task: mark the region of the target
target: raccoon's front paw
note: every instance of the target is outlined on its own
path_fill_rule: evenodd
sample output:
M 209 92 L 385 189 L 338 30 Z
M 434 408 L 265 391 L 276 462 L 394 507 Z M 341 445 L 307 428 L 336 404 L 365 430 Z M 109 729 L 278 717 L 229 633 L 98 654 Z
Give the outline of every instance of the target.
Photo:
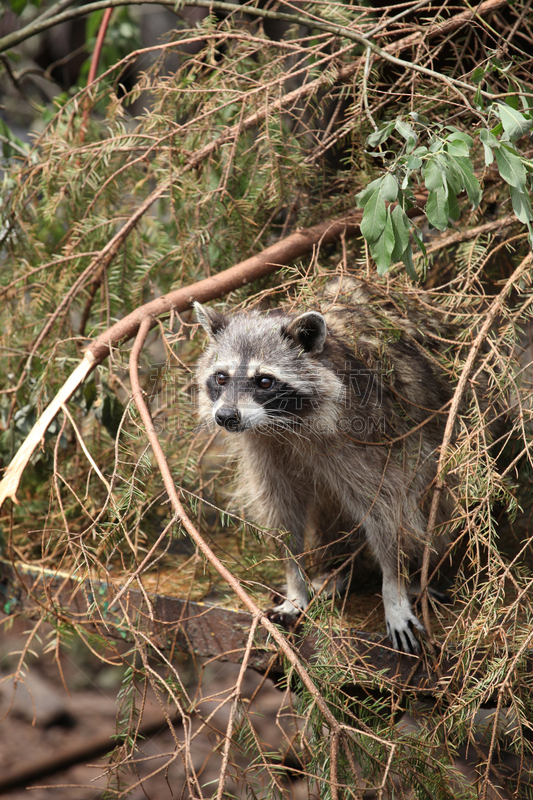
M 284 600 L 283 602 L 267 610 L 265 613 L 269 620 L 286 628 L 291 628 L 298 619 L 302 611 L 289 600 Z
M 386 615 L 387 632 L 394 648 L 399 651 L 409 654 L 416 655 L 420 652 L 420 644 L 415 635 L 415 629 L 425 634 L 425 629 L 423 625 L 408 607 L 397 606 Z

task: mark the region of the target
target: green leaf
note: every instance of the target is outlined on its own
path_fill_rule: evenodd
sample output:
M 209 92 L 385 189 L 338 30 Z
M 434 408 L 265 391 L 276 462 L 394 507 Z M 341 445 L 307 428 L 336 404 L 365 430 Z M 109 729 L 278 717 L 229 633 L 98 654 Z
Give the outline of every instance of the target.
M 376 147 L 388 139 L 390 135 L 394 129 L 395 125 L 394 120 L 382 126 L 367 137 L 366 144 L 370 147 Z
M 500 143 L 496 136 L 495 137 L 490 130 L 486 129 L 481 129 L 479 133 L 480 139 L 482 143 L 492 147 L 499 146 Z
M 518 220 L 523 223 L 527 223 L 532 221 L 533 217 L 530 197 L 527 191 L 522 191 L 513 186 L 510 186 L 510 190 L 513 208 L 515 214 Z
M 439 230 L 443 231 L 447 229 L 449 224 L 449 204 L 446 189 L 442 187 L 430 192 L 426 205 L 426 215 L 428 220 L 431 225 Z
M 483 145 L 484 149 L 485 165 L 488 166 L 493 163 L 494 159 L 494 154 L 491 148 L 486 146 L 487 145 Z
M 451 155 L 468 157 L 470 154 L 470 148 L 468 144 L 460 139 L 454 138 L 446 143 L 446 151 Z
M 499 171 L 501 176 L 508 184 L 517 188 L 523 190 L 526 180 L 526 172 L 523 164 L 516 152 L 508 145 L 501 143 L 501 146 L 495 152 L 496 159 Z
M 482 194 L 480 184 L 473 171 L 473 166 L 469 159 L 462 157 L 455 157 L 454 162 L 460 170 L 462 174 L 464 182 L 464 186 L 467 192 L 469 198 L 474 208 L 477 208 L 481 200 Z
M 392 261 L 397 261 L 401 258 L 409 244 L 409 232 L 411 225 L 408 217 L 403 209 L 398 204 L 390 213 L 394 236 L 394 247 L 391 255 Z
M 416 146 L 417 136 L 413 128 L 406 122 L 402 120 L 397 120 L 395 124 L 395 128 L 398 133 L 406 140 L 408 148 L 412 149 Z
M 409 276 L 413 281 L 417 281 L 418 277 L 414 266 L 412 246 L 409 242 L 408 245 L 401 257 L 404 264 L 407 272 Z
M 423 174 L 425 185 L 428 191 L 432 192 L 443 186 L 443 177 L 442 168 L 438 156 L 426 161 L 423 170 Z
M 404 191 L 402 186 L 399 192 L 398 201 L 402 208 L 407 211 L 413 207 L 416 201 L 413 193 L 409 185 L 405 191 Z
M 0 141 L 0 145 L 4 158 L 10 158 L 15 155 L 22 155 L 26 152 L 29 152 L 30 148 L 28 144 L 17 137 L 11 130 L 4 121 L 0 117 L 0 133 L 5 141 Z
M 411 170 L 417 170 L 421 168 L 423 163 L 421 159 L 413 155 L 406 155 L 402 160 L 406 167 Z
M 457 164 L 455 158 L 449 155 L 444 164 L 444 169 L 447 182 L 455 194 L 460 193 L 465 187 L 465 183 L 463 174 L 460 168 Z
M 506 98 L 506 104 L 517 111 L 519 107 L 519 97 L 515 95 L 511 95 Z M 508 91 L 513 92 L 515 88 L 512 82 L 508 76 Z
M 449 215 L 450 218 L 455 221 L 459 219 L 461 215 L 460 209 L 458 204 L 456 195 L 454 191 L 449 187 L 448 193 Z
M 420 249 L 425 257 L 427 257 L 427 253 L 426 248 L 419 230 L 414 224 L 411 231 L 411 232 Z
M 409 116 L 412 118 L 414 122 L 419 123 L 425 125 L 429 125 L 430 121 L 428 117 L 417 112 L 409 112 Z
M 86 22 L 86 30 L 85 32 L 86 40 L 89 41 L 93 39 L 96 39 L 105 10 L 104 9 L 95 11 L 88 15 Z
M 485 165 L 488 166 L 494 162 L 494 155 L 491 148 L 500 146 L 499 140 L 487 129 L 482 129 L 479 133 L 480 139 L 483 144 L 485 160 Z
M 374 180 L 364 189 L 355 196 L 356 202 L 358 207 L 364 208 L 369 199 L 374 193 L 378 187 L 380 187 L 383 182 L 384 178 L 380 176 L 380 178 Z
M 485 108 L 483 96 L 479 87 L 478 88 L 473 99 L 473 103 L 475 108 L 480 111 L 483 111 Z
M 464 132 L 459 130 L 454 125 L 448 125 L 444 127 L 449 131 L 455 135 L 451 138 L 454 140 L 459 139 L 466 144 L 469 148 L 472 147 L 474 141 L 472 137 Z
M 471 82 L 477 85 L 482 81 L 485 76 L 486 72 L 483 67 L 477 67 L 474 71 L 471 77 Z
M 533 99 L 530 95 L 530 86 L 522 81 L 515 77 L 514 79 L 516 83 L 520 90 L 520 96 L 519 98 L 523 108 L 526 112 L 530 112 L 533 108 Z
M 379 275 L 384 275 L 390 267 L 391 263 L 391 258 L 394 246 L 394 234 L 390 211 L 391 210 L 387 210 L 386 221 L 383 231 L 377 240 L 370 245 L 371 254 L 376 263 L 377 270 Z
M 530 130 L 533 126 L 533 121 L 527 118 L 517 110 L 508 105 L 496 104 L 503 127 L 508 136 L 510 141 L 515 141 Z
M 387 219 L 387 213 L 385 201 L 393 202 L 397 199 L 399 189 L 397 181 L 393 175 L 389 173 L 375 181 L 365 190 L 357 195 L 356 199 L 359 206 L 364 206 L 364 211 L 361 226 L 361 233 L 369 244 L 376 242 L 383 232 Z
M 381 192 L 378 187 L 370 197 L 365 204 L 363 216 L 361 224 L 361 233 L 369 244 L 375 242 L 380 236 L 386 224 L 387 216 L 385 202 L 382 196 Z
M 384 199 L 390 202 L 394 202 L 397 198 L 398 194 L 398 185 L 397 181 L 391 173 L 389 173 L 384 177 L 381 192 Z

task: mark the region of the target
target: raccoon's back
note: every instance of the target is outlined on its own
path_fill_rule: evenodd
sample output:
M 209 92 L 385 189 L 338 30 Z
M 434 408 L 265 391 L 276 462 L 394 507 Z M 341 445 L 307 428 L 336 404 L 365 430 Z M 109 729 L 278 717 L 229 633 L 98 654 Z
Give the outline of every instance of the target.
M 353 390 L 357 383 L 351 376 L 366 373 L 379 383 L 379 392 L 365 394 L 367 413 L 381 413 L 391 438 L 407 434 L 414 427 L 426 421 L 426 434 L 435 446 L 442 435 L 449 402 L 453 395 L 454 387 L 446 351 L 450 346 L 448 342 L 454 335 L 453 327 L 446 323 L 444 311 L 436 307 L 434 314 L 421 304 L 399 292 L 392 294 L 380 288 L 351 277 L 343 277 L 329 281 L 323 292 L 322 309 L 330 330 L 332 345 L 330 354 L 337 370 L 344 370 L 352 391 L 352 407 L 362 411 L 360 399 L 353 396 Z

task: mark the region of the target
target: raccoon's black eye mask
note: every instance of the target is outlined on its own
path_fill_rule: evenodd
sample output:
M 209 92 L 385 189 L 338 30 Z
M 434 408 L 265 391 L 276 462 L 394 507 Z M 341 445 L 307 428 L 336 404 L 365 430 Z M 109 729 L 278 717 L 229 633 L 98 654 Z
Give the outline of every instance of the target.
M 253 380 L 255 387 L 264 390 L 270 390 L 275 386 L 276 380 L 274 377 L 266 375 L 260 375 L 253 378 L 245 379 L 246 383 Z M 223 372 L 217 372 L 214 377 L 214 379 L 217 385 L 222 386 L 226 385 L 230 379 L 229 375 Z

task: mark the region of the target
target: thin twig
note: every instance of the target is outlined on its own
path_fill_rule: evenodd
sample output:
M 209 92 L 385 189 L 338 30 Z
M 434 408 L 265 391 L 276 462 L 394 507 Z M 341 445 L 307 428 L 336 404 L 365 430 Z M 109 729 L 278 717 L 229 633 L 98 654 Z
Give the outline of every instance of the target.
M 241 694 L 242 683 L 247 669 L 249 665 L 249 660 L 253 644 L 258 622 L 258 617 L 254 616 L 252 622 L 241 666 L 233 694 L 233 700 L 225 736 L 222 764 L 220 770 L 220 775 L 217 793 L 216 800 L 222 800 L 224 792 L 230 751 L 232 741 L 233 731 L 237 707 Z

